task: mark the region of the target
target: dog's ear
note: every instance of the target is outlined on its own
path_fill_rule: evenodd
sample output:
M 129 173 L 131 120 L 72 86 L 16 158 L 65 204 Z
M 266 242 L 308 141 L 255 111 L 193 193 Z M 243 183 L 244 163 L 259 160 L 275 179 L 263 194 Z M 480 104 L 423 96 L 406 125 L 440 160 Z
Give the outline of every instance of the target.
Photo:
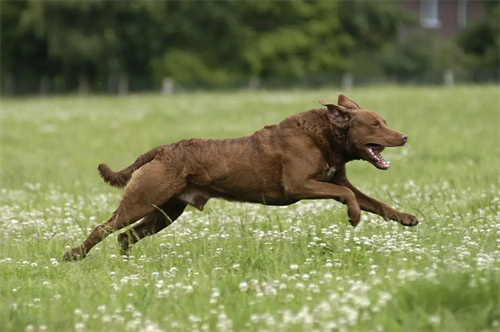
M 319 103 L 324 106 L 328 109 L 327 115 L 331 123 L 341 128 L 347 127 L 352 117 L 352 111 L 342 106 L 337 105 L 328 103 L 323 100 L 319 100 Z
M 341 93 L 339 93 L 338 96 L 338 105 L 339 105 L 351 110 L 361 109 L 361 108 L 357 103 L 350 99 L 345 95 Z

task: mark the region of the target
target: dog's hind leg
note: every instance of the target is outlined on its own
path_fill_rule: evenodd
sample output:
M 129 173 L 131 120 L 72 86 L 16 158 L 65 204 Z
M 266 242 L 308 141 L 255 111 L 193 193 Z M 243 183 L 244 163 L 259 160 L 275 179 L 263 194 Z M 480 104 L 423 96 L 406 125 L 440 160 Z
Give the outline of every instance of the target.
M 130 229 L 118 236 L 118 241 L 121 247 L 121 251 L 122 255 L 128 255 L 129 247 L 144 238 L 150 236 L 159 232 L 170 225 L 172 223 L 183 213 L 187 205 L 187 204 L 178 200 L 172 199 L 159 207 L 159 208 L 152 212 L 137 224 Z
M 179 172 L 174 169 L 168 169 L 161 161 L 153 161 L 142 167 L 133 174 L 129 183 L 125 189 L 123 197 L 118 208 L 108 221 L 96 227 L 82 244 L 65 253 L 63 260 L 76 260 L 84 258 L 89 251 L 96 245 L 112 233 L 129 225 L 137 221 L 155 211 L 156 207 L 166 202 L 171 198 L 182 191 L 186 185 L 186 179 L 177 175 Z

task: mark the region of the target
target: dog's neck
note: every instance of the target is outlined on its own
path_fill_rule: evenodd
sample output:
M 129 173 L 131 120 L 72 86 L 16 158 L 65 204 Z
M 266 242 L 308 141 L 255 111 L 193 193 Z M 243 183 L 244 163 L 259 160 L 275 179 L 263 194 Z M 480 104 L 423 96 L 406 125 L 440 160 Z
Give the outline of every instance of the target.
M 342 164 L 342 165 L 350 161 L 357 159 L 351 152 L 352 144 L 349 140 L 349 131 L 350 127 L 340 128 L 328 122 L 328 128 L 325 132 L 325 136 L 328 143 L 328 148 L 331 154 L 332 154 L 332 158 L 338 160 L 338 163 Z
M 348 137 L 349 132 L 349 128 L 341 128 L 336 126 L 329 121 L 326 110 L 322 109 L 315 109 L 297 115 L 294 121 L 298 121 L 301 129 L 309 134 L 309 136 L 313 137 L 316 143 L 323 153 L 329 165 L 335 167 L 339 168 L 349 161 L 357 159 L 350 151 L 352 147 Z

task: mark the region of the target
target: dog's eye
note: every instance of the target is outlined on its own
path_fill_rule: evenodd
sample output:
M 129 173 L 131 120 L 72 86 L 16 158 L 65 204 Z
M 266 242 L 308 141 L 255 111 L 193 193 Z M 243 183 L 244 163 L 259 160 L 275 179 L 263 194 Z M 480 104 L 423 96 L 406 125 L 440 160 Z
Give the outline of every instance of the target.
M 380 125 L 379 122 L 376 122 L 372 123 L 372 126 L 377 127 Z

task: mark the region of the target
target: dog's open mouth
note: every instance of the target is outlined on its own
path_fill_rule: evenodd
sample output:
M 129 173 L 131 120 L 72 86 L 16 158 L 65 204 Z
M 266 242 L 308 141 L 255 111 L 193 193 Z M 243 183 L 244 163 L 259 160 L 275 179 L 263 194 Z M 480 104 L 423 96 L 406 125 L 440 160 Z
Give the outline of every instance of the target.
M 382 156 L 381 153 L 384 149 L 385 147 L 381 145 L 373 143 L 372 143 L 365 145 L 365 150 L 367 153 L 369 158 L 366 160 L 370 162 L 375 166 L 380 169 L 385 170 L 389 169 L 390 165 L 390 161 L 386 161 Z

